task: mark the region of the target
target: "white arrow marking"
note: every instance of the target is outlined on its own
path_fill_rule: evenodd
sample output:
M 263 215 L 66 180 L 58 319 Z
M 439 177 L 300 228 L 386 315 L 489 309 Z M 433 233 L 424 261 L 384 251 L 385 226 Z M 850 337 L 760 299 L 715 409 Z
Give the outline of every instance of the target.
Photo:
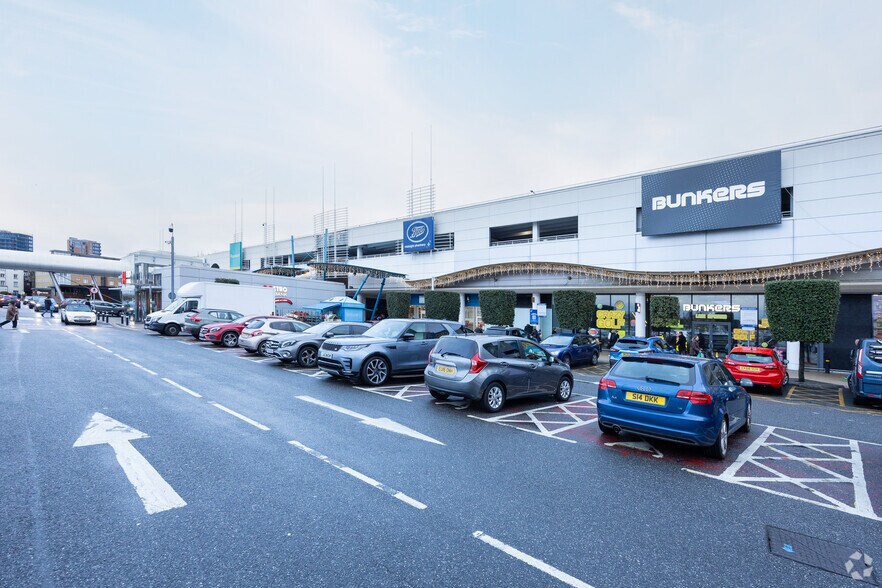
M 445 444 L 435 439 L 418 432 L 406 426 L 385 417 L 377 418 L 372 418 L 339 406 L 322 401 L 309 396 L 302 395 L 297 397 L 298 399 L 318 405 L 360 420 L 361 423 L 414 438 L 443 446 Z
M 613 442 L 605 443 L 605 445 L 609 447 L 618 446 L 622 446 L 641 451 L 652 453 L 654 458 L 662 458 L 663 454 L 646 441 L 639 441 L 637 442 Z
M 101 413 L 96 412 L 72 447 L 80 447 L 92 445 L 107 444 L 114 450 L 117 459 L 128 479 L 141 499 L 147 513 L 152 514 L 184 506 L 187 504 L 139 452 L 131 445 L 130 441 L 149 437 L 149 436 Z

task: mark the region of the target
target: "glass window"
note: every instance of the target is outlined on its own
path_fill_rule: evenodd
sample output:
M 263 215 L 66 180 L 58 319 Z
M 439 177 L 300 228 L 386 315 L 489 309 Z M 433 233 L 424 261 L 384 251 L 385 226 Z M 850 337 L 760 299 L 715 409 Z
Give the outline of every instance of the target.
M 350 327 L 350 331 L 352 335 L 359 335 L 364 333 L 369 327 L 365 325 L 351 325 Z
M 444 355 L 457 356 L 465 358 L 472 358 L 477 352 L 477 345 L 474 340 L 460 337 L 446 337 L 437 343 L 433 353 Z M 485 349 L 488 347 L 485 344 Z
M 520 352 L 517 340 L 502 340 L 495 343 L 485 345 L 484 348 L 499 358 L 520 358 Z M 487 346 L 492 344 L 495 348 L 495 351 Z
M 328 333 L 331 336 L 350 335 L 350 326 L 346 325 L 340 325 L 342 326 L 337 326 L 329 330 Z
M 520 345 L 522 357 L 529 360 L 547 360 L 548 357 L 545 351 L 536 343 L 525 341 L 519 341 Z
M 266 323 L 262 320 L 253 320 L 245 325 L 245 328 L 252 329 L 257 329 L 262 327 Z
M 628 358 L 617 362 L 610 371 L 611 376 L 644 380 L 648 382 L 671 383 L 677 385 L 693 384 L 693 368 L 691 364 L 676 361 L 633 359 Z

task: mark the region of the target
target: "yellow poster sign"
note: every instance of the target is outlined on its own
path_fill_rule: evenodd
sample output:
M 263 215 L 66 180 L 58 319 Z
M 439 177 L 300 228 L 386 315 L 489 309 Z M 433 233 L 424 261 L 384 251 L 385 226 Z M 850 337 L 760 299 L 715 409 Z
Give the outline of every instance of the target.
M 616 310 L 598 310 L 596 314 L 596 327 L 603 329 L 620 329 L 625 325 L 624 311 Z

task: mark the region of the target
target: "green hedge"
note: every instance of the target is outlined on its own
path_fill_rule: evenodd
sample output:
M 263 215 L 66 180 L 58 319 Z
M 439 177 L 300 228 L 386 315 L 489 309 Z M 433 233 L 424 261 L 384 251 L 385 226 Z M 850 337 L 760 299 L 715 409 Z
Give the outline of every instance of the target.
M 789 280 L 765 283 L 766 310 L 772 335 L 778 340 L 796 342 L 829 343 L 833 340 L 840 299 L 840 283 L 833 280 Z
M 431 290 L 424 293 L 427 318 L 454 321 L 459 321 L 460 305 L 460 297 L 458 293 L 439 290 Z
M 513 326 L 515 313 L 516 301 L 517 296 L 515 291 L 507 290 L 481 290 L 479 293 L 479 302 L 481 310 L 481 318 L 484 324 Z
M 237 279 L 225 278 L 216 278 L 214 283 L 233 284 L 237 285 L 241 282 Z
M 586 290 L 562 290 L 553 293 L 554 312 L 560 328 L 574 330 L 587 328 L 595 326 L 596 316 L 596 294 Z
M 679 324 L 680 316 L 680 307 L 679 298 L 675 296 L 659 295 L 653 295 L 650 299 L 650 309 L 651 327 L 658 329 L 668 329 Z
M 411 292 L 400 292 L 394 291 L 386 293 L 386 303 L 388 318 L 408 318 L 410 309 Z

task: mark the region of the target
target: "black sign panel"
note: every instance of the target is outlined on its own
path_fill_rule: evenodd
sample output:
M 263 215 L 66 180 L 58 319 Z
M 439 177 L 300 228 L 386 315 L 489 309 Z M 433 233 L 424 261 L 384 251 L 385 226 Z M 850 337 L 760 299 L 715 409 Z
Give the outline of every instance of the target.
M 642 176 L 642 235 L 647 236 L 681 233 L 781 223 L 781 155 L 780 150 L 649 175 Z

